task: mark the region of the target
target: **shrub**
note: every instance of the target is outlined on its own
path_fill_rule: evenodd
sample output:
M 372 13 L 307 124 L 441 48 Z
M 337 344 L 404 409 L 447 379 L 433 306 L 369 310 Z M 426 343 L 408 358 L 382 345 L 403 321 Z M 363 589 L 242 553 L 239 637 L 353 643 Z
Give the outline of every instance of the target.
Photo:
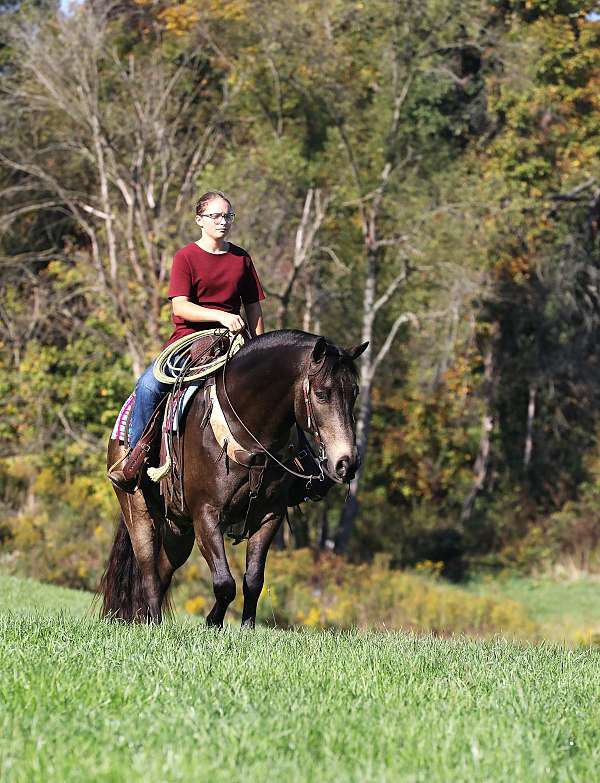
M 305 626 L 320 628 L 351 628 L 407 629 L 440 634 L 465 633 L 483 636 L 499 633 L 515 637 L 537 637 L 538 629 L 519 604 L 513 601 L 474 595 L 438 579 L 439 564 L 425 563 L 420 571 L 433 571 L 434 575 L 391 569 L 389 556 L 376 556 L 372 564 L 355 565 L 330 553 L 317 553 L 304 549 L 291 552 L 272 552 L 269 557 L 265 585 L 258 610 L 258 618 L 261 622 L 282 627 Z M 199 578 L 197 569 L 191 579 L 184 571 L 184 580 L 179 589 L 179 597 L 186 610 L 195 612 L 195 601 L 200 615 L 212 604 L 212 590 L 209 578 Z M 234 571 L 240 575 L 243 567 L 236 550 L 231 559 Z M 233 608 L 234 615 L 241 613 L 242 598 L 239 590 Z

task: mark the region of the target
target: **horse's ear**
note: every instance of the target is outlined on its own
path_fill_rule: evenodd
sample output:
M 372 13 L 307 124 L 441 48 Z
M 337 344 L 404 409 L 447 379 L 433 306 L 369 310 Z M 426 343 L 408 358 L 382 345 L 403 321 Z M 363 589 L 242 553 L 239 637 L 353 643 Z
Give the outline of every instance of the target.
M 368 341 L 360 345 L 355 346 L 347 350 L 347 352 L 354 361 L 365 351 L 369 344 Z
M 320 337 L 317 341 L 313 349 L 312 358 L 315 363 L 321 362 L 325 355 L 327 350 L 327 343 L 325 337 Z

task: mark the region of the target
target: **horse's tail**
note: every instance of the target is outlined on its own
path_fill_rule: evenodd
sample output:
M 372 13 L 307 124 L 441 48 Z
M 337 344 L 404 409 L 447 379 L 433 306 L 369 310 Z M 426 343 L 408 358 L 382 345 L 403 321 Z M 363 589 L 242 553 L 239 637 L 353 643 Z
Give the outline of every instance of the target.
M 123 515 L 121 514 L 107 566 L 102 576 L 100 584 L 100 591 L 103 601 L 101 612 L 102 617 L 130 622 L 146 619 L 147 611 L 147 606 L 142 583 L 142 576 L 133 549 L 130 537 L 124 521 Z

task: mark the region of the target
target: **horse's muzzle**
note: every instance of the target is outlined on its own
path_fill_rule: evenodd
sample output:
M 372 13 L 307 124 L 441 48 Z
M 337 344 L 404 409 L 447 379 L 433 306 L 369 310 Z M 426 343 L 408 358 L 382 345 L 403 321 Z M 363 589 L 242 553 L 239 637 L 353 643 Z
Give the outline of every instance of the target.
M 335 478 L 344 483 L 349 482 L 353 479 L 360 465 L 361 460 L 357 452 L 354 457 L 345 456 L 338 460 L 335 469 Z

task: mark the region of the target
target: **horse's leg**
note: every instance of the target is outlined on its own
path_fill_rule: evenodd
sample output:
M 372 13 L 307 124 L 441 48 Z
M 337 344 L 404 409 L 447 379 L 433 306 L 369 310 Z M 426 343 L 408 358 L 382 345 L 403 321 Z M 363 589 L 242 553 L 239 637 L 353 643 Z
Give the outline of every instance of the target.
M 121 503 L 134 554 L 140 571 L 142 587 L 147 604 L 147 609 L 142 616 L 133 619 L 149 621 L 159 624 L 162 620 L 161 608 L 163 593 L 157 567 L 157 549 L 155 543 L 155 536 L 160 534 L 156 531 L 159 523 L 155 524 L 154 520 L 149 511 L 141 491 L 137 491 L 134 495 L 126 495 Z M 119 493 L 120 497 L 126 493 Z
M 195 538 L 193 527 L 179 531 L 170 527 L 169 523 L 165 520 L 163 532 L 162 544 L 158 559 L 158 571 L 161 587 L 161 602 L 163 601 L 169 589 L 174 572 L 186 562 L 193 547 Z
M 216 601 L 206 620 L 207 625 L 212 626 L 222 627 L 225 614 L 230 603 L 235 599 L 236 587 L 235 581 L 230 571 L 226 557 L 223 534 L 219 527 L 219 511 L 205 504 L 200 515 L 194 518 L 194 528 L 198 545 L 211 571 L 214 593 Z
M 246 572 L 244 576 L 243 585 L 244 602 L 242 618 L 242 628 L 254 628 L 257 604 L 264 582 L 264 572 L 267 554 L 270 546 L 281 524 L 283 518 L 283 514 L 269 514 L 263 521 L 261 527 L 248 539 L 246 559 Z

